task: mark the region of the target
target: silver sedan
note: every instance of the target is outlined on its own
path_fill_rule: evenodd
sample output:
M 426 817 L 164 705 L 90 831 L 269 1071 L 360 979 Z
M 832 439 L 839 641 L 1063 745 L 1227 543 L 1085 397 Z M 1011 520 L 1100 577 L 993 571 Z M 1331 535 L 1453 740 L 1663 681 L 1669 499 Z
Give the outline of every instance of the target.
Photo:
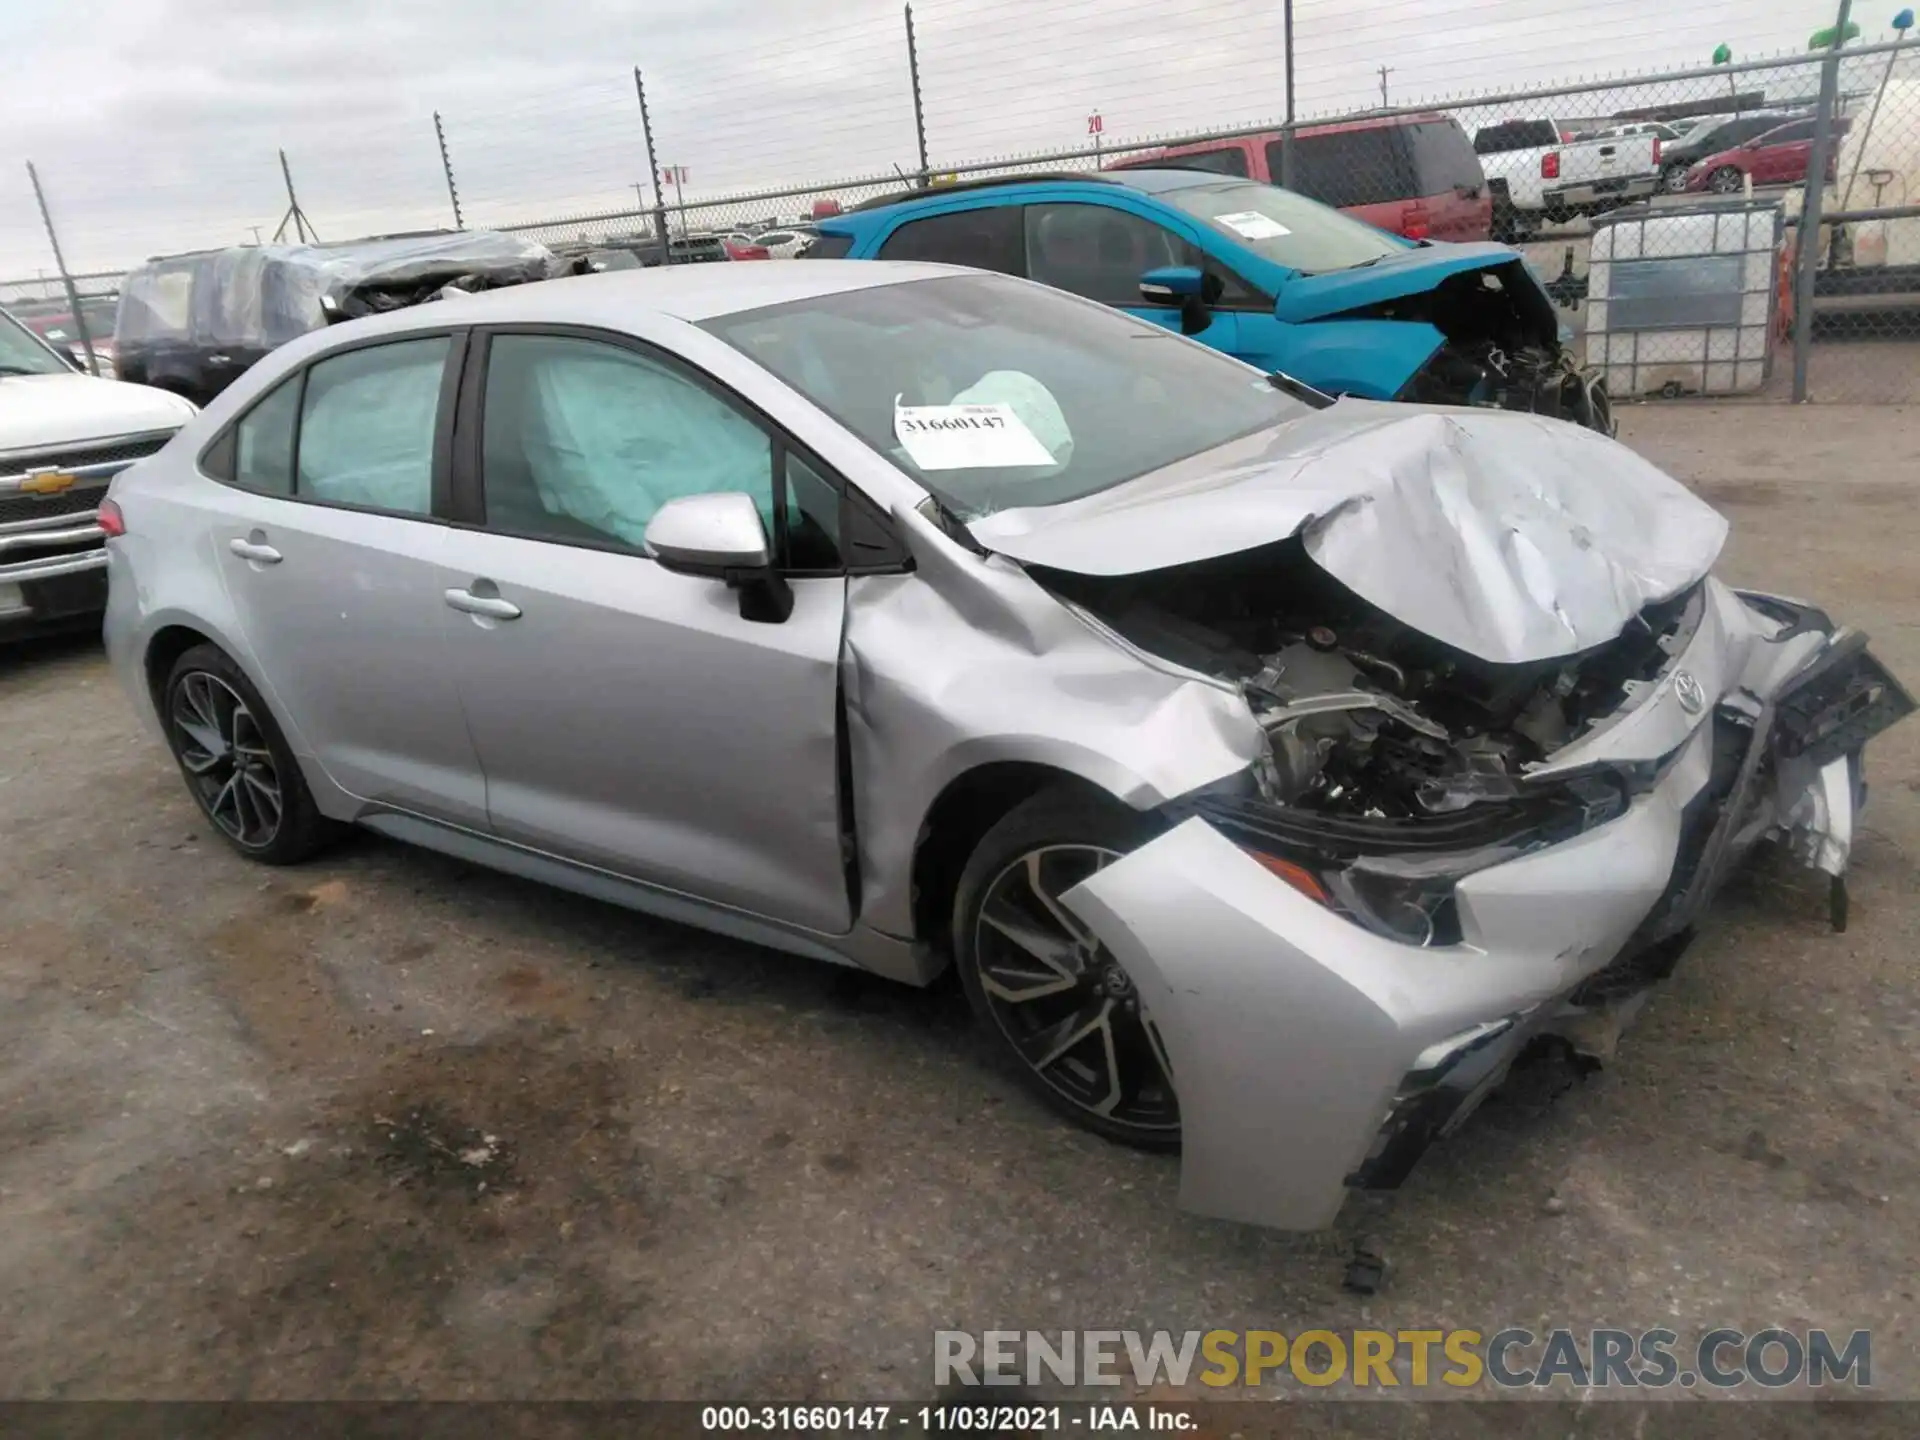
M 1605 437 L 1529 415 L 1336 401 L 1181 338 L 1176 309 L 1137 318 L 1014 279 L 939 267 L 821 262 L 610 273 L 452 299 L 315 333 L 274 353 L 111 489 L 109 646 L 118 674 L 164 738 L 208 821 L 244 856 L 296 863 L 350 824 L 694 925 L 922 985 L 951 963 L 1004 1060 L 1049 1104 L 1112 1139 L 1182 1149 L 1182 1203 L 1193 1211 L 1294 1228 L 1327 1224 L 1351 1186 L 1392 1186 L 1545 1036 L 1596 1053 L 1674 965 L 1728 868 L 1769 836 L 1843 884 L 1868 739 L 1912 707 L 1856 635 L 1804 602 L 1730 589 L 1712 576 L 1726 522 L 1677 483 Z

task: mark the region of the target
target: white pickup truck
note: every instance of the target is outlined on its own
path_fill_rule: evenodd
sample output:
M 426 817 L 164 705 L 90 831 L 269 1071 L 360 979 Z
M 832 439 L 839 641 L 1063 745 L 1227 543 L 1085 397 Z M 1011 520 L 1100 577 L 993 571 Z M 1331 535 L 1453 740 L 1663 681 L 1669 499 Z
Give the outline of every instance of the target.
M 1522 239 L 1549 223 L 1562 224 L 1575 215 L 1592 215 L 1653 194 L 1659 185 L 1661 139 L 1651 132 L 1580 141 L 1563 140 L 1561 127 L 1549 117 L 1507 119 L 1477 131 L 1473 142 L 1491 189 L 1494 237 L 1510 241 Z
M 0 640 L 75 624 L 97 624 L 105 607 L 107 554 L 97 512 L 111 477 L 138 459 L 159 450 L 196 411 L 191 402 L 162 390 L 82 374 L 69 359 L 0 310 Z

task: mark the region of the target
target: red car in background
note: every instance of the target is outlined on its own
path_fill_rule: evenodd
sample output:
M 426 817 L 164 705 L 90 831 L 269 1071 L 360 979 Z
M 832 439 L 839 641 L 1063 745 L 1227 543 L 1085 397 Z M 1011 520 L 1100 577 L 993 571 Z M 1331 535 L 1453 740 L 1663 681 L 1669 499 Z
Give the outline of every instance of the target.
M 1804 183 L 1810 164 L 1816 121 L 1810 117 L 1784 123 L 1739 145 L 1705 156 L 1688 170 L 1683 188 L 1691 192 L 1735 193 L 1743 190 L 1744 177 L 1750 174 L 1755 187 Z M 1826 161 L 1826 181 L 1836 180 L 1839 141 L 1849 127 L 1846 118 L 1835 118 Z
M 1493 203 L 1477 153 L 1457 121 L 1435 112 L 1301 128 L 1295 135 L 1291 189 L 1382 229 L 1415 240 L 1484 241 L 1490 237 Z M 1231 139 L 1200 142 L 1133 154 L 1108 169 L 1151 168 L 1171 164 L 1282 185 L 1282 134 L 1276 131 Z

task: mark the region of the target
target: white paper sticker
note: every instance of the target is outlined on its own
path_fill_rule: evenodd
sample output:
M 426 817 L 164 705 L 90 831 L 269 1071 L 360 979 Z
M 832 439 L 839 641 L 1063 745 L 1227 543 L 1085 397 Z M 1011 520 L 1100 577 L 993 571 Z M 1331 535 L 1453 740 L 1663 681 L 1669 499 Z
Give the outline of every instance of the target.
M 1056 463 L 1053 456 L 1022 422 L 1009 404 L 902 406 L 896 403 L 894 428 L 898 440 L 916 466 L 927 471 L 1016 466 L 1050 466 Z
M 1246 239 L 1253 240 L 1280 238 L 1291 234 L 1290 228 L 1259 212 L 1237 212 L 1216 217 L 1217 223 L 1227 226 Z

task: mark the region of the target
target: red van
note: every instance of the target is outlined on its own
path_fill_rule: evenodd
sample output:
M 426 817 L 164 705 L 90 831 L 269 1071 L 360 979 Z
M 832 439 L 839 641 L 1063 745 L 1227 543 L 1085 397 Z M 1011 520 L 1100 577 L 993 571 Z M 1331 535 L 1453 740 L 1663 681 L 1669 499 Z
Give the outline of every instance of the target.
M 1491 236 L 1492 198 L 1473 145 L 1457 121 L 1438 112 L 1345 122 L 1299 129 L 1294 143 L 1292 190 L 1342 210 L 1376 227 L 1414 239 L 1481 242 Z M 1134 154 L 1106 168 L 1148 168 L 1175 160 L 1181 165 L 1281 185 L 1282 148 L 1280 131 L 1228 139 L 1197 142 Z

